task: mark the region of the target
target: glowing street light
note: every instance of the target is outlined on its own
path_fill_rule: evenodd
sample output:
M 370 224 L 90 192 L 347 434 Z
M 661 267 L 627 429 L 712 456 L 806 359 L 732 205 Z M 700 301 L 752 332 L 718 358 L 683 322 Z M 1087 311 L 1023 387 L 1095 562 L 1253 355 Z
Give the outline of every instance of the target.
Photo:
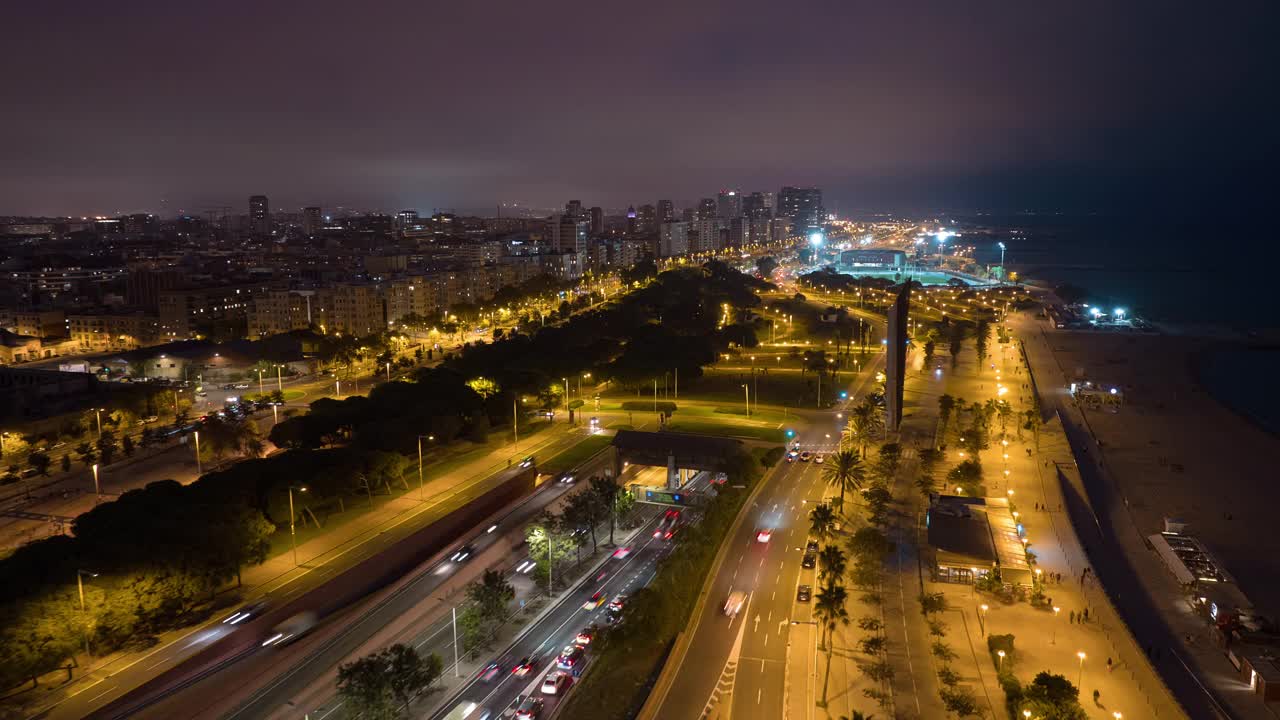
M 295 515 L 293 497 L 293 492 L 296 488 L 300 493 L 304 493 L 308 491 L 307 486 L 301 486 L 289 485 L 288 492 L 290 516 L 290 531 L 293 560 L 296 568 L 298 564 L 296 544 Z
M 1076 653 L 1079 660 L 1079 668 L 1077 688 L 1082 688 L 1083 664 L 1087 656 L 1085 652 L 1080 651 Z

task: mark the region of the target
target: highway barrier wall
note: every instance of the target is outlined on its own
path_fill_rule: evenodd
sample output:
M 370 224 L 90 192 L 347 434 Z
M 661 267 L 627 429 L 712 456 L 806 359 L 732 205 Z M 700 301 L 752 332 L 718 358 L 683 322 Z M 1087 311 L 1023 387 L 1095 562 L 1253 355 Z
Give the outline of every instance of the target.
M 389 584 L 457 541 L 461 534 L 533 491 L 537 480 L 537 469 L 532 466 L 511 468 L 484 482 L 491 487 L 460 507 L 419 529 L 377 554 L 342 572 L 327 582 L 250 622 L 174 668 L 159 675 L 123 697 L 94 713 L 93 718 L 126 718 L 155 702 L 210 675 L 229 663 L 259 648 L 261 643 L 279 623 L 301 612 L 313 612 L 320 620 Z

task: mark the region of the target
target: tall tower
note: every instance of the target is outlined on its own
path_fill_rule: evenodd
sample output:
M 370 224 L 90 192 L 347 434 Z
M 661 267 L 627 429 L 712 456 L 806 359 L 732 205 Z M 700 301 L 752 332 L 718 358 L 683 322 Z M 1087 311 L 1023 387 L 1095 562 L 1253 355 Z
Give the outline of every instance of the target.
M 674 209 L 674 203 L 670 200 L 659 200 L 657 204 L 657 219 L 658 223 L 665 223 L 672 222 L 676 220 Z
M 911 280 L 908 276 L 888 312 L 888 324 L 886 342 L 886 390 L 885 394 L 886 408 L 885 424 L 888 431 L 896 431 L 901 423 L 903 413 L 904 385 L 906 366 L 908 315 Z
M 249 218 L 251 231 L 257 235 L 266 235 L 270 233 L 271 227 L 271 222 L 268 198 L 264 195 L 254 195 L 249 198 Z

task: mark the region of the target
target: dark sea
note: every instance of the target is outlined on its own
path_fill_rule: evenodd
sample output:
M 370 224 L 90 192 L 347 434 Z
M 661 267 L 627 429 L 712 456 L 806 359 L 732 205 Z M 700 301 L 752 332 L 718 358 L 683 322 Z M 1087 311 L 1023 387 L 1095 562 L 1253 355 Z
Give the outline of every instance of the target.
M 1119 307 L 1176 331 L 1182 329 L 1200 333 L 1221 329 L 1242 340 L 1202 357 L 1198 367 L 1201 382 L 1217 399 L 1271 432 L 1280 435 L 1280 346 L 1275 345 L 1280 330 L 1280 254 L 1269 228 L 1221 218 L 1173 221 L 1093 216 L 1019 215 L 953 217 L 963 234 L 958 241 L 975 246 L 975 259 L 982 264 L 999 264 L 998 240 L 1007 243 L 1006 264 L 1024 279 L 1076 285 L 1088 291 L 1088 302 L 1110 308 Z

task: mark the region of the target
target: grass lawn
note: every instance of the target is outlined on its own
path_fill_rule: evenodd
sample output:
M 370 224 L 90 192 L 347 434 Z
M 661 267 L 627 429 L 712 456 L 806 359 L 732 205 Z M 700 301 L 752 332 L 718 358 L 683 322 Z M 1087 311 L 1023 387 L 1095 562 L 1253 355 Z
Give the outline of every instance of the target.
M 538 463 L 539 472 L 554 474 L 570 470 L 609 445 L 612 441 L 612 436 L 606 435 L 591 435 L 573 446 L 543 462 Z
M 775 427 L 760 425 L 749 425 L 729 420 L 718 422 L 712 419 L 681 420 L 678 412 L 671 422 L 666 426 L 669 431 L 723 436 L 742 437 L 781 443 L 785 441 L 784 430 Z

